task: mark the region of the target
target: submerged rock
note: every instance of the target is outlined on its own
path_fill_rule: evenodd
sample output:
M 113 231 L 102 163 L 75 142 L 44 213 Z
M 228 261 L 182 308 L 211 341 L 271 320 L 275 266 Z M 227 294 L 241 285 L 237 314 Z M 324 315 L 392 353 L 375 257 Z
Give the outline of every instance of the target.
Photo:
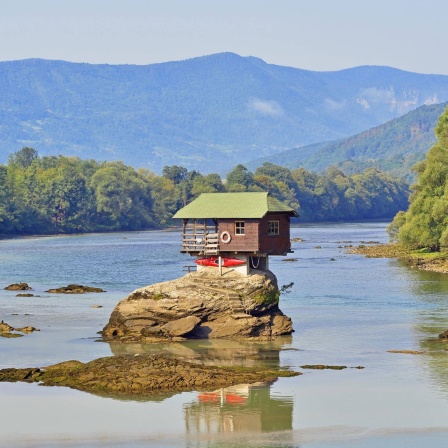
M 399 354 L 407 354 L 416 355 L 425 354 L 425 352 L 424 351 L 410 350 L 389 350 L 386 352 L 390 353 Z
M 15 328 L 11 326 L 2 320 L 0 323 L 0 336 L 9 338 L 20 337 L 24 335 L 13 333 L 14 331 L 29 334 L 27 333 L 31 333 L 35 331 L 40 331 L 40 330 L 32 326 L 28 326 L 20 328 Z
M 325 370 L 327 369 L 332 370 L 342 370 L 347 368 L 347 366 L 330 365 L 326 365 L 318 364 L 316 365 L 306 365 L 300 366 L 301 368 L 306 369 Z M 364 368 L 360 366 L 358 367 L 355 368 Z
M 88 292 L 94 292 L 96 293 L 105 292 L 103 289 L 94 287 L 86 286 L 75 284 L 69 284 L 68 286 L 64 287 L 50 289 L 46 292 L 52 293 L 75 294 L 82 294 Z
M 268 339 L 275 336 L 293 333 L 291 319 L 283 314 L 277 306 L 280 294 L 275 276 L 270 272 L 261 272 L 246 277 L 234 272 L 228 272 L 221 277 L 215 267 L 188 274 L 178 279 L 148 286 L 134 291 L 117 305 L 111 315 L 109 322 L 102 331 L 104 340 L 139 341 L 152 341 L 177 337 L 206 339 L 219 338 L 249 338 Z
M 7 290 L 14 291 L 19 291 L 30 290 L 32 289 L 27 283 L 21 282 L 23 283 L 16 283 L 9 285 L 3 289 Z
M 42 368 L 25 368 L 19 369 L 9 368 L 0 370 L 0 382 L 38 382 L 47 386 L 64 386 L 101 395 L 138 397 L 149 396 L 162 393 L 201 390 L 225 387 L 241 383 L 253 383 L 259 381 L 273 380 L 280 376 L 295 376 L 301 374 L 296 372 L 281 370 L 256 368 L 258 369 L 203 366 L 186 362 L 169 357 L 149 355 L 120 355 L 93 360 L 85 364 L 78 361 L 69 361 Z

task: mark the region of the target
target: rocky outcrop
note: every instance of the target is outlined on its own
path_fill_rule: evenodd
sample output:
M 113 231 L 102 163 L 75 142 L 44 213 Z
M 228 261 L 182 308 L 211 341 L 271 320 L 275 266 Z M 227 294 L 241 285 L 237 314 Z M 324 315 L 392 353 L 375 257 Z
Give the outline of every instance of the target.
M 86 286 L 75 284 L 69 284 L 68 286 L 64 287 L 50 289 L 46 292 L 52 293 L 75 294 L 82 294 L 88 292 L 94 292 L 96 293 L 105 292 L 103 289 L 94 287 Z
M 293 332 L 291 319 L 283 314 L 277 306 L 280 294 L 275 276 L 270 272 L 259 271 L 256 275 L 244 276 L 234 272 L 228 272 L 220 277 L 217 269 L 213 267 L 190 273 L 178 279 L 156 284 L 135 290 L 117 305 L 111 315 L 109 322 L 103 330 L 103 338 L 108 341 L 119 340 L 127 342 L 136 341 L 154 341 L 162 339 L 176 340 L 187 338 L 213 339 L 220 338 L 250 338 L 267 339 L 280 335 L 289 334 Z
M 17 332 L 26 333 L 26 334 L 31 333 L 35 331 L 41 331 L 35 327 L 29 326 L 19 328 L 15 328 L 11 326 L 2 320 L 0 323 L 0 336 L 9 338 L 20 337 L 24 335 L 22 335 L 17 333 L 13 333 L 13 332 Z
M 68 361 L 43 368 L 25 368 L 19 369 L 9 368 L 0 370 L 0 382 L 38 382 L 47 386 L 64 386 L 104 396 L 121 397 L 140 397 L 158 395 L 162 393 L 173 393 L 185 391 L 202 390 L 225 387 L 242 383 L 252 383 L 260 381 L 271 381 L 281 376 L 286 377 L 300 375 L 300 373 L 291 371 L 262 368 L 258 369 L 203 366 L 186 362 L 169 357 L 149 355 L 119 355 L 94 360 L 85 364 L 78 361 Z
M 31 290 L 32 288 L 26 283 L 17 283 L 9 285 L 3 289 L 13 291 L 18 291 Z

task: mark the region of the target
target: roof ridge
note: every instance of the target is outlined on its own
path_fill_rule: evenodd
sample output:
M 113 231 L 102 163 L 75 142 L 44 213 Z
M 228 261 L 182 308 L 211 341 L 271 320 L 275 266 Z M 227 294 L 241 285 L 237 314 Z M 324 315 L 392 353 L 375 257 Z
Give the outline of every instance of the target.
M 240 218 L 261 218 L 269 212 L 281 212 L 290 214 L 292 216 L 297 216 L 296 211 L 272 196 L 267 192 L 263 191 L 261 192 L 233 192 L 203 193 L 197 198 L 182 208 L 173 216 L 174 218 L 187 219 L 227 218 L 231 219 Z

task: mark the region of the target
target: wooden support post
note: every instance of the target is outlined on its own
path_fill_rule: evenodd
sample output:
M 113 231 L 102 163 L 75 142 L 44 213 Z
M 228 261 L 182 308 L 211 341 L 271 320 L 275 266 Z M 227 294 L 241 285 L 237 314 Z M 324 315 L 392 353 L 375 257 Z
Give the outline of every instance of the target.
M 218 258 L 219 271 L 219 275 L 222 276 L 222 258 L 220 254 Z

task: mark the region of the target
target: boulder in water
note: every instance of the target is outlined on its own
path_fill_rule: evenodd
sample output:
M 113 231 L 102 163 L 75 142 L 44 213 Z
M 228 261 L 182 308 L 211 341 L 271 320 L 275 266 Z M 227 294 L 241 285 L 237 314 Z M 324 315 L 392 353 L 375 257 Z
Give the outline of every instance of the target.
M 96 293 L 105 292 L 103 289 L 94 287 L 86 286 L 75 284 L 69 284 L 68 286 L 64 287 L 50 289 L 46 292 L 52 293 L 75 294 L 81 294 L 89 292 L 94 292 Z
M 20 283 L 16 283 L 9 285 L 3 289 L 13 291 L 20 291 L 29 290 L 33 289 L 26 283 L 22 282 Z
M 118 304 L 112 312 L 109 322 L 103 330 L 103 339 L 107 341 L 119 340 L 124 342 L 143 341 L 149 342 L 181 336 L 192 339 L 241 338 L 268 339 L 276 336 L 293 333 L 292 320 L 283 314 L 278 306 L 280 293 L 275 276 L 269 270 L 248 276 L 243 276 L 235 272 L 228 272 L 221 277 L 216 268 L 212 268 L 190 273 L 178 279 L 148 286 L 136 290 Z

